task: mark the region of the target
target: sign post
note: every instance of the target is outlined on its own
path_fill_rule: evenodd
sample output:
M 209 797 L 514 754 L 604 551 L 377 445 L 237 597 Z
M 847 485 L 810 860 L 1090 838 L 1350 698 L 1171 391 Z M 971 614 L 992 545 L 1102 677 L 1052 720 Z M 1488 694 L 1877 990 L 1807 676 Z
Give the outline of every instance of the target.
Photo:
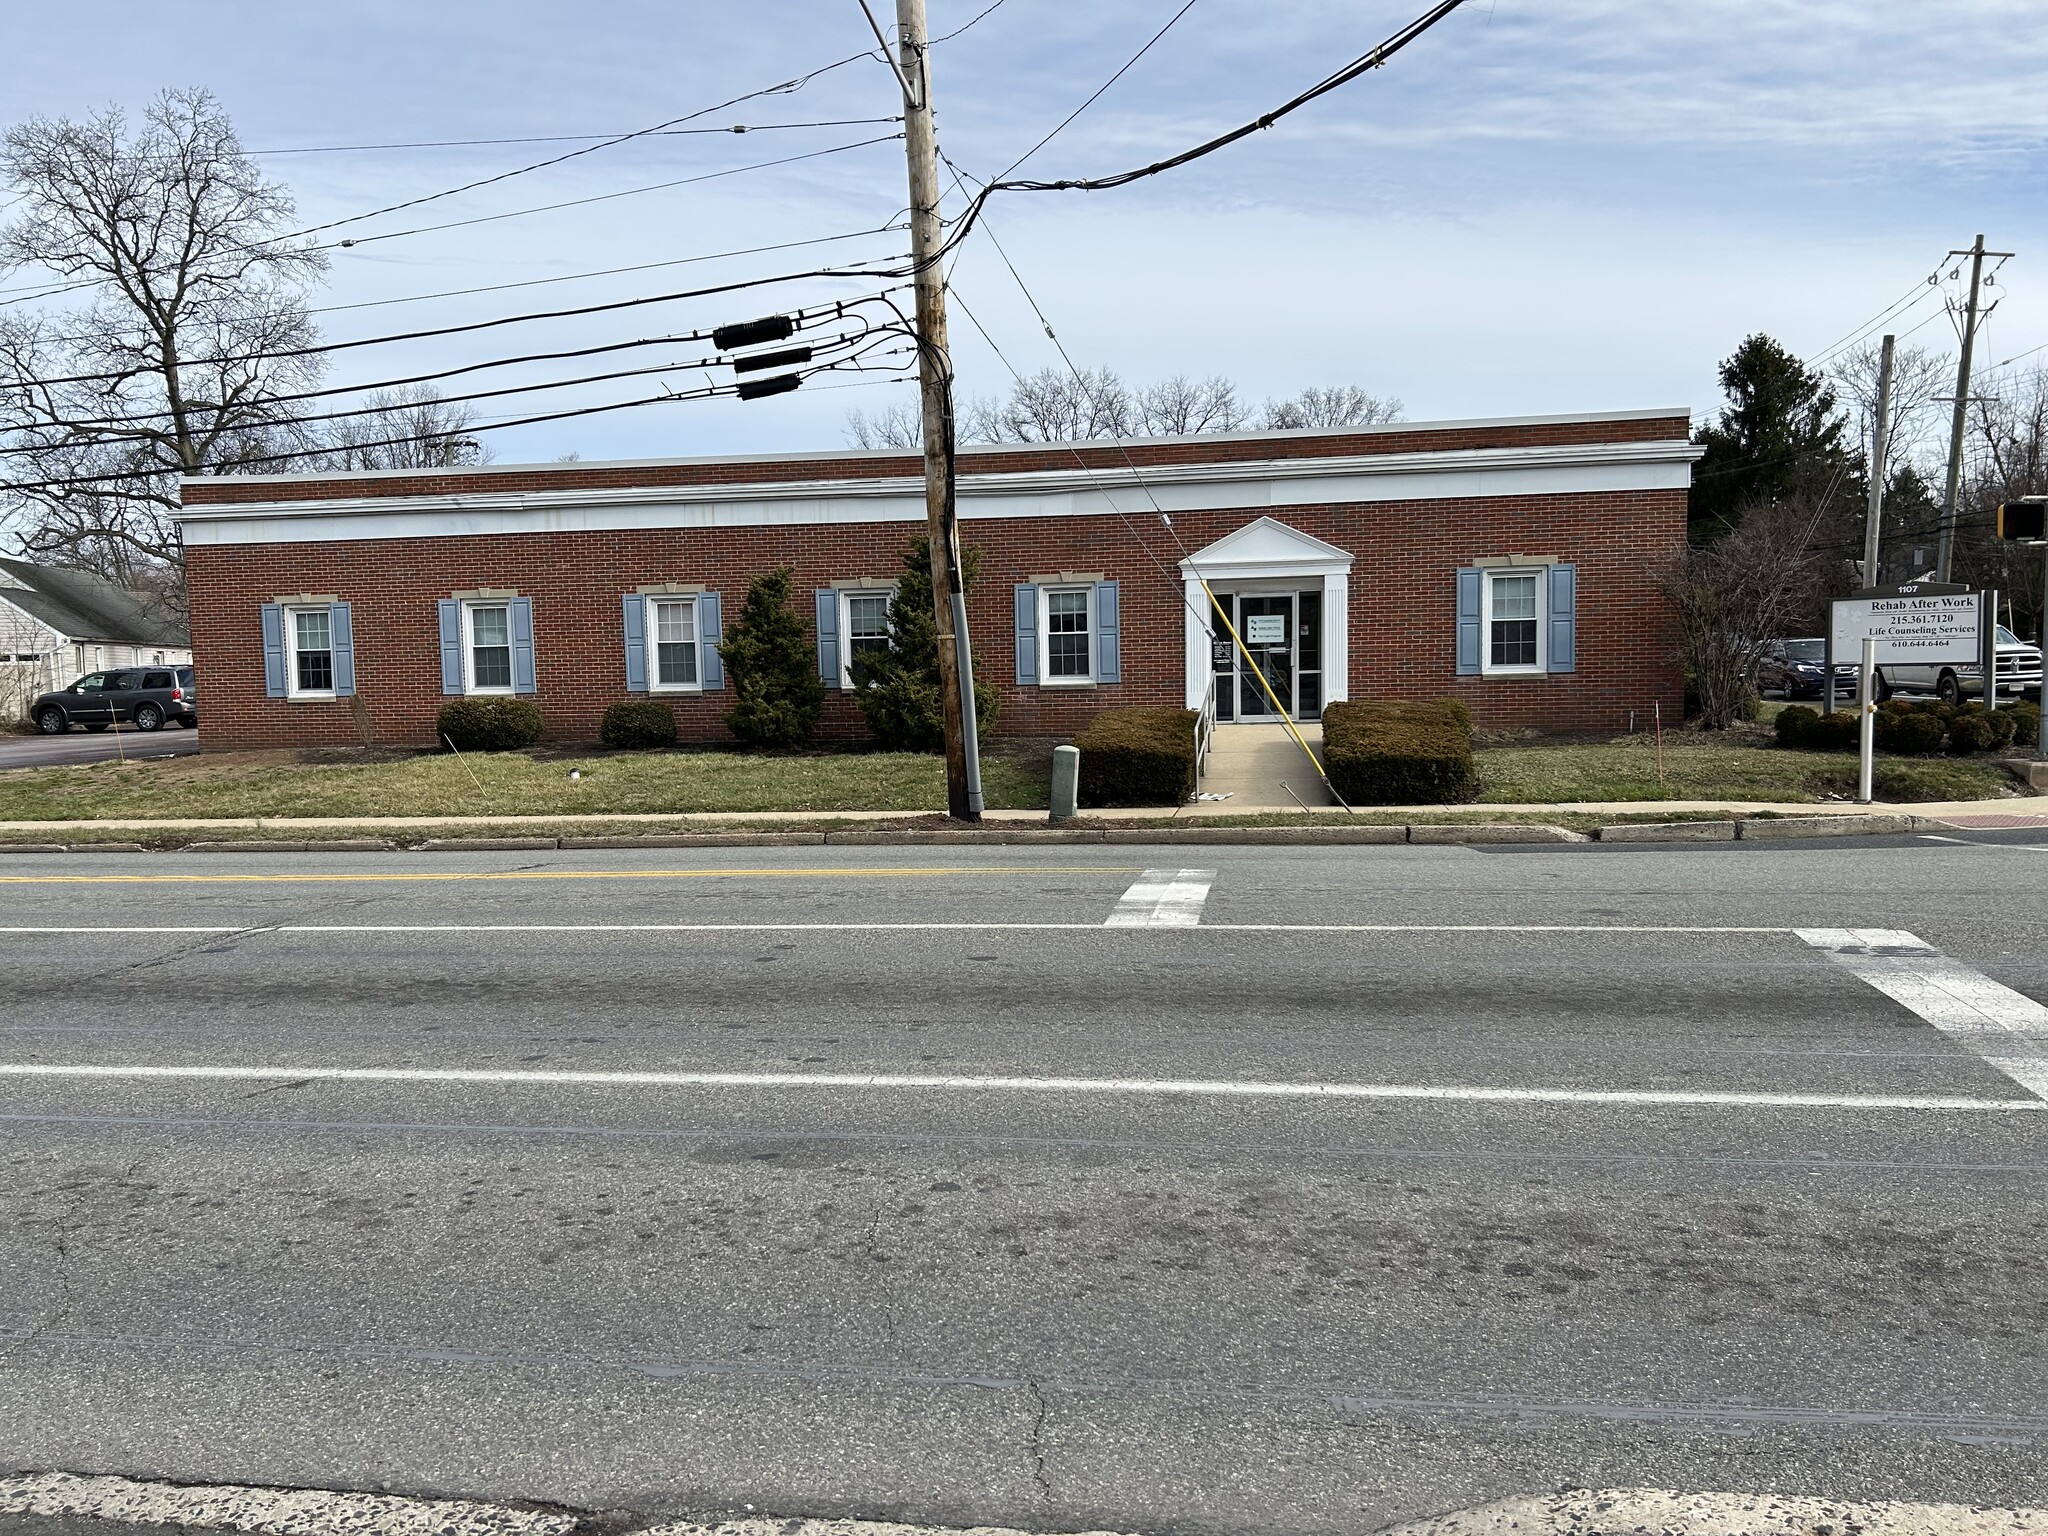
M 1875 669 L 1876 641 L 1867 635 L 1862 641 L 1860 674 L 1859 765 L 1858 803 L 1869 805 L 1874 797 Z

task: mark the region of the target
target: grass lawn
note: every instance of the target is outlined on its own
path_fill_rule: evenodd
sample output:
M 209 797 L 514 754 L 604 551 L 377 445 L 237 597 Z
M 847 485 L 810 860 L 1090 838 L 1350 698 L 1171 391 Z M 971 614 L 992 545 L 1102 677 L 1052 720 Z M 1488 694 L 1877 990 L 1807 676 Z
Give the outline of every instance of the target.
M 1805 803 L 1854 797 L 1858 764 L 1854 754 L 1802 752 L 1749 744 L 1735 733 L 1719 736 L 1685 732 L 1666 734 L 1661 782 L 1654 739 L 1646 734 L 1608 742 L 1484 747 L 1475 752 L 1483 803 L 1714 799 Z M 2012 789 L 2012 781 L 1991 762 L 1967 759 L 1879 757 L 1874 773 L 1878 799 L 1896 801 L 1958 800 L 1996 797 Z
M 916 754 L 860 753 L 755 756 L 728 752 L 431 754 L 331 751 L 204 754 L 128 765 L 113 760 L 84 766 L 0 771 L 0 821 L 113 818 L 490 816 L 878 809 L 914 812 L 945 810 L 944 760 Z M 989 752 L 983 759 L 984 793 L 990 808 L 1035 808 L 1049 803 L 1049 754 Z

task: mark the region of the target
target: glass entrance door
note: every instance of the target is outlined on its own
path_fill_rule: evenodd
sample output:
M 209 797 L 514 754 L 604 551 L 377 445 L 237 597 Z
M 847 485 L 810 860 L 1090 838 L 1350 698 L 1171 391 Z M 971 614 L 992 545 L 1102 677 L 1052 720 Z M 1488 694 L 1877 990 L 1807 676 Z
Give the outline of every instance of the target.
M 1277 720 L 1282 713 L 1291 716 L 1294 712 L 1295 657 L 1295 594 L 1250 594 L 1239 597 L 1237 623 L 1246 648 L 1250 652 L 1257 669 L 1239 668 L 1239 718 L 1245 720 Z M 1281 708 L 1278 714 L 1273 707 L 1276 698 Z

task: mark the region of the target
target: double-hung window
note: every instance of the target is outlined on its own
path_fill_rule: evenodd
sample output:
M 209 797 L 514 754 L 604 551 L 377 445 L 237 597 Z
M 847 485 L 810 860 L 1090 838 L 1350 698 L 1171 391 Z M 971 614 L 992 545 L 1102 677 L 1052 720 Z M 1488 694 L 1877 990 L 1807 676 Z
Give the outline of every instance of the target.
M 1510 569 L 1489 571 L 1486 578 L 1484 623 L 1487 672 L 1539 672 L 1543 670 L 1542 613 L 1543 571 Z
M 334 692 L 334 660 L 331 618 L 327 604 L 286 610 L 285 637 L 289 651 L 287 663 L 288 697 L 331 697 Z
M 1093 591 L 1092 587 L 1044 589 L 1045 681 L 1049 684 L 1080 684 L 1094 682 Z
M 501 602 L 469 602 L 463 606 L 463 651 L 466 691 L 473 694 L 509 694 L 513 692 L 512 641 L 509 604 Z
M 651 597 L 647 604 L 654 651 L 653 688 L 658 691 L 693 691 L 701 688 L 696 602 L 691 598 Z
M 845 597 L 847 648 L 847 662 L 849 669 L 855 660 L 888 653 L 890 643 L 890 608 L 894 593 L 887 591 L 874 592 L 848 592 Z

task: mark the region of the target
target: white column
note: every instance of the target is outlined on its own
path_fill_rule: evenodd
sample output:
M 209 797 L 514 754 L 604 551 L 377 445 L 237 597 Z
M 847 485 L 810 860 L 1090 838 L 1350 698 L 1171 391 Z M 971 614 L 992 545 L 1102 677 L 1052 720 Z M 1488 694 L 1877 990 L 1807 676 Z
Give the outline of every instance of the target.
M 1210 650 L 1209 605 L 1200 580 L 1191 575 L 1184 578 L 1185 695 L 1187 708 L 1198 710 L 1202 707 L 1211 673 Z
M 1324 576 L 1323 649 L 1324 703 L 1348 701 L 1348 641 L 1349 623 L 1348 600 L 1348 573 L 1339 571 Z

